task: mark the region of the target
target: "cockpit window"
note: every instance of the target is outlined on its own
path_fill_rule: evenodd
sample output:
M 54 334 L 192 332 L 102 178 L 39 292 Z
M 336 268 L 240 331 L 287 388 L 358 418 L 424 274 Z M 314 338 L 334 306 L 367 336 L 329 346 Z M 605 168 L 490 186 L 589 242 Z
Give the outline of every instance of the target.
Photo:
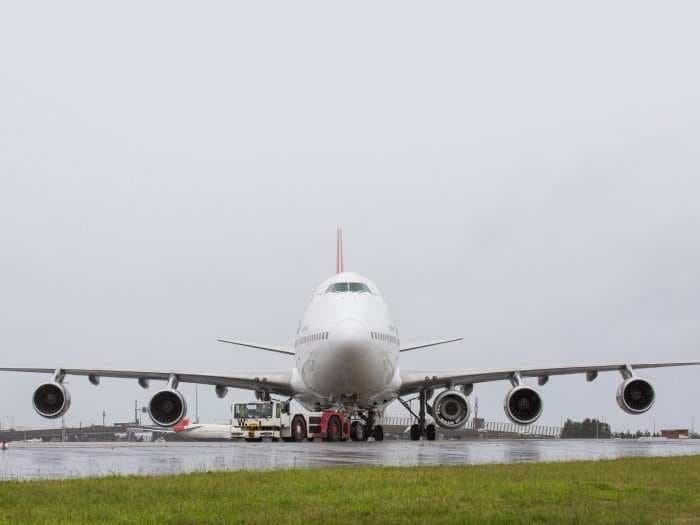
M 328 288 L 326 292 L 326 293 L 333 292 L 344 292 L 348 291 L 348 284 L 350 283 L 332 283 Z
M 363 283 L 346 283 L 343 282 L 339 283 L 332 283 L 325 292 L 327 293 L 336 292 L 346 292 L 367 293 L 371 293 L 371 291 L 367 285 Z

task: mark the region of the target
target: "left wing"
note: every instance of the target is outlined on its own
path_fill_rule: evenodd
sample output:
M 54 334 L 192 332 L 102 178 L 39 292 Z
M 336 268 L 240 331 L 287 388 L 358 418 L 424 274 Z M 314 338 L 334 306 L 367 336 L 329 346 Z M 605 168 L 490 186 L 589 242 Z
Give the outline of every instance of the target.
M 700 362 L 678 362 L 674 363 L 615 363 L 592 365 L 582 365 L 545 368 L 518 368 L 487 370 L 444 371 L 400 371 L 401 381 L 399 395 L 414 393 L 424 389 L 447 388 L 453 386 L 504 380 L 508 380 L 517 373 L 522 377 L 537 377 L 540 384 L 546 383 L 550 376 L 577 374 L 586 374 L 588 380 L 592 381 L 597 377 L 598 372 L 615 371 L 623 372 L 628 366 L 631 370 L 640 369 L 700 365 Z
M 136 379 L 144 387 L 148 380 L 160 380 L 167 381 L 174 376 L 177 382 L 203 384 L 244 389 L 265 391 L 280 395 L 289 396 L 293 395 L 291 383 L 292 375 L 292 369 L 276 372 L 241 373 L 233 375 L 214 373 L 207 373 L 172 370 L 172 371 L 123 370 L 103 369 L 58 368 L 4 367 L 0 371 L 6 371 L 36 373 L 47 373 L 62 377 L 67 375 L 82 376 L 87 376 L 93 384 L 97 384 L 101 377 Z

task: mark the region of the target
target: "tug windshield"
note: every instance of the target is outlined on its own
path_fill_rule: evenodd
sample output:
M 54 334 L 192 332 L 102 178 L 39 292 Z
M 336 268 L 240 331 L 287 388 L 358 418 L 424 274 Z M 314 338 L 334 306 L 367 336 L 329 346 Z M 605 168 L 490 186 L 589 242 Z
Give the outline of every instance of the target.
M 272 417 L 272 403 L 252 403 L 234 404 L 234 418 L 268 418 Z

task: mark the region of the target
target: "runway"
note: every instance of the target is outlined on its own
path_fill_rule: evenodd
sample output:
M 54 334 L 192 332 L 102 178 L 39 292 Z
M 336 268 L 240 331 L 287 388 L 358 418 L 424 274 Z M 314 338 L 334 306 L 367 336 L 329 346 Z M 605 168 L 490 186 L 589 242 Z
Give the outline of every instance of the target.
M 607 459 L 625 456 L 658 456 L 700 454 L 700 440 L 637 441 L 633 440 L 487 440 L 483 441 L 442 441 L 430 442 L 386 441 L 382 443 L 244 443 L 104 443 L 28 444 L 14 443 L 5 451 L 0 452 L 0 479 L 52 479 L 99 476 L 118 474 L 158 475 L 213 470 L 296 468 L 311 468 L 337 466 L 386 466 L 449 465 L 546 461 Z

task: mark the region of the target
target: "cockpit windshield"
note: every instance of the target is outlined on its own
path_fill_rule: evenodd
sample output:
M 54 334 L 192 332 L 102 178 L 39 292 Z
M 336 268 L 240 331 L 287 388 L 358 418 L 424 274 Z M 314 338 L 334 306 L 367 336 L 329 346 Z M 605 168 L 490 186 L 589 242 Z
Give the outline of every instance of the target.
M 332 283 L 325 292 L 330 294 L 331 292 L 338 293 L 348 292 L 363 293 L 372 293 L 368 286 L 364 283 L 350 282 L 340 282 L 336 283 Z

